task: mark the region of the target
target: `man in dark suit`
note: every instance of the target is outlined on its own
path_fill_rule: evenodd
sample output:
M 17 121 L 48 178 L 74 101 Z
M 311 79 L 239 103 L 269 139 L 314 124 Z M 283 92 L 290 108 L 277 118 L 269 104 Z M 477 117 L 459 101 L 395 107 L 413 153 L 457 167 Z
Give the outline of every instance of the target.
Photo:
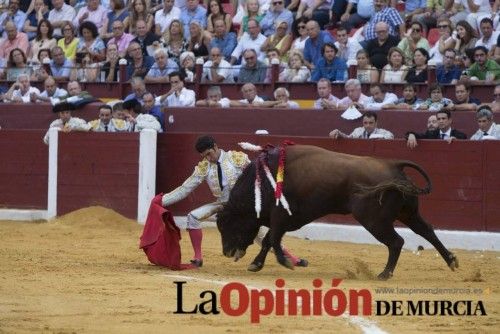
M 413 132 L 409 132 L 406 134 L 407 142 L 407 146 L 412 149 L 417 146 L 417 139 L 441 139 L 446 140 L 449 144 L 455 139 L 467 139 L 467 135 L 455 129 L 451 129 L 452 120 L 450 111 L 446 110 L 441 110 L 436 113 L 438 124 L 438 129 L 434 130 L 428 130 L 424 133 L 420 134 Z

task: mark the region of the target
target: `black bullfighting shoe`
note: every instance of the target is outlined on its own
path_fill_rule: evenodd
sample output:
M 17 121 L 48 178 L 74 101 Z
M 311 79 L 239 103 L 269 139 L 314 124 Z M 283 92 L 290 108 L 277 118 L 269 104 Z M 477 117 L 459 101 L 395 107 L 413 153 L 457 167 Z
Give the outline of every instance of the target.
M 196 267 L 198 267 L 198 268 L 203 266 L 203 260 L 201 259 L 192 259 L 194 260 L 190 260 L 191 264 Z
M 295 266 L 300 267 L 307 267 L 308 265 L 308 261 L 305 259 L 300 259 L 296 262 Z

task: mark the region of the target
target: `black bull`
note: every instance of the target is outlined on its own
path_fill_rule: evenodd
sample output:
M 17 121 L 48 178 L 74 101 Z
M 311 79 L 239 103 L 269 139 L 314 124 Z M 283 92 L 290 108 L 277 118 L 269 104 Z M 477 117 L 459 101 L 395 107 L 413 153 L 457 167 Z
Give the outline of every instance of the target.
M 429 241 L 437 250 L 452 270 L 458 267 L 458 261 L 454 254 L 448 251 L 434 233 L 433 227 L 420 216 L 418 209 L 418 195 L 430 193 L 431 187 L 430 179 L 420 167 L 411 161 L 389 160 L 356 156 L 333 152 L 313 146 L 295 145 L 286 147 L 286 160 L 283 192 L 290 205 L 291 217 L 282 206 L 276 206 L 273 189 L 262 171 L 262 211 L 259 219 L 256 219 L 254 190 L 255 174 L 255 161 L 250 164 L 242 174 L 231 191 L 229 200 L 217 217 L 217 225 L 221 235 L 224 255 L 238 259 L 244 256 L 247 247 L 252 244 L 261 224 L 270 228 L 263 241 L 261 250 L 248 269 L 255 272 L 263 268 L 267 253 L 272 247 L 280 264 L 292 269 L 292 263 L 283 253 L 280 245 L 283 235 L 288 231 L 293 231 L 327 214 L 352 214 L 356 220 L 368 230 L 375 238 L 388 247 L 389 253 L 386 267 L 379 275 L 380 280 L 390 278 L 396 266 L 404 241 L 402 237 L 395 231 L 393 224 L 396 219 L 408 226 L 412 231 Z M 424 189 L 417 188 L 403 172 L 404 166 L 415 169 L 426 179 L 427 185 Z M 267 159 L 271 171 L 275 176 L 278 162 L 277 149 L 268 152 Z

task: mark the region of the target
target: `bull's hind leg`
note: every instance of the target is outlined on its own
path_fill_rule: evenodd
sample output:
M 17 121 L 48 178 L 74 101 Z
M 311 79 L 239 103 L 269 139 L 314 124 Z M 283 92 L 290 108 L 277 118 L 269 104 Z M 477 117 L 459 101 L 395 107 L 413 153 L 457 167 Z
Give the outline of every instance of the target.
M 398 218 L 403 223 L 409 227 L 412 231 L 421 236 L 435 247 L 452 271 L 459 267 L 458 258 L 443 245 L 436 235 L 432 226 L 421 217 L 418 210 L 418 198 L 414 197 L 409 197 L 405 202 L 405 204 Z
M 268 253 L 271 247 L 271 245 L 269 239 L 269 234 L 270 236 L 269 230 L 268 230 L 265 236 L 262 240 L 261 247 L 261 249 L 259 253 L 254 259 L 251 264 L 247 268 L 249 271 L 256 272 L 260 271 L 263 267 Z

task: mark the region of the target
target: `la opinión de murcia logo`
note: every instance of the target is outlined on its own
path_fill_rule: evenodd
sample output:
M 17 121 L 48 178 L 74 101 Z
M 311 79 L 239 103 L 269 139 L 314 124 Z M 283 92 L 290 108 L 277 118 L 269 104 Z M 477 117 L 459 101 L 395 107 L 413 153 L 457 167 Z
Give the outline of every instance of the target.
M 185 302 L 183 294 L 187 281 L 174 281 L 177 291 L 177 304 L 174 314 L 193 314 L 216 315 L 223 313 L 227 315 L 236 317 L 248 314 L 251 323 L 260 323 L 262 316 L 330 316 L 334 317 L 342 315 L 347 312 L 353 316 L 362 315 L 368 316 L 373 315 L 372 304 L 372 295 L 369 289 L 350 289 L 345 292 L 339 286 L 343 279 L 331 279 L 331 287 L 323 287 L 322 279 L 313 279 L 312 284 L 312 289 L 285 289 L 285 279 L 278 278 L 275 282 L 275 290 L 249 288 L 241 282 L 231 282 L 223 286 L 218 296 L 217 292 L 210 290 L 201 291 L 199 295 L 200 299 L 198 303 L 191 301 Z M 457 301 L 441 300 L 406 300 L 375 300 L 374 315 L 381 316 L 467 316 L 488 315 L 482 301 L 462 300 Z

